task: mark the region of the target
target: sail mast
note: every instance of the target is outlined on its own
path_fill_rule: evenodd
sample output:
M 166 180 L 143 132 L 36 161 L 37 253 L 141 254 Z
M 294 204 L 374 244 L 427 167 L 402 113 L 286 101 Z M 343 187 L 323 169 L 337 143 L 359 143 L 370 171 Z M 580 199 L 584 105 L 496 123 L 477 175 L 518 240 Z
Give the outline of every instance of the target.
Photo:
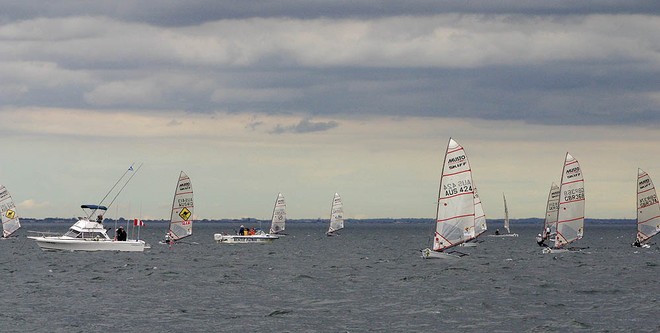
M 508 232 L 506 233 L 510 233 L 509 222 L 508 209 L 505 194 L 503 193 L 504 212 L 505 217 L 504 218 L 504 229 Z

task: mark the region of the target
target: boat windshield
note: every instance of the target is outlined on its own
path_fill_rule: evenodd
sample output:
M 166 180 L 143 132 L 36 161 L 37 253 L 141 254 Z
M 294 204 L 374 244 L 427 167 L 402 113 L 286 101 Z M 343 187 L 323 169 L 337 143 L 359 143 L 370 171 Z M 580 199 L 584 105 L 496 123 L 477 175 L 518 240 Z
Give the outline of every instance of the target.
M 99 232 L 83 232 L 82 237 L 82 238 L 87 239 L 106 239 L 106 237 L 103 233 Z
M 74 238 L 81 238 L 82 236 L 80 232 L 72 229 L 69 230 L 69 231 L 64 234 L 64 236 Z
M 65 236 L 73 238 L 92 239 L 107 239 L 106 235 L 100 232 L 81 232 L 71 229 L 66 233 L 63 235 Z

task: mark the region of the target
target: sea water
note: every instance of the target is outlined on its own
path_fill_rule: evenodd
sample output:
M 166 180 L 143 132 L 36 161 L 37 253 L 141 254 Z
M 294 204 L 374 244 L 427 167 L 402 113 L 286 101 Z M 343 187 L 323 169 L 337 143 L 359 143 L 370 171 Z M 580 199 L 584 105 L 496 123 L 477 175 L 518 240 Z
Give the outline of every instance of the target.
M 431 224 L 351 223 L 335 237 L 326 237 L 327 224 L 318 223 L 288 223 L 287 235 L 270 244 L 220 245 L 213 241 L 213 233 L 236 230 L 238 225 L 211 223 L 196 223 L 193 237 L 171 247 L 158 243 L 165 233 L 166 225 L 155 223 L 142 228 L 141 235 L 153 247 L 143 253 L 97 252 L 43 252 L 32 239 L 25 239 L 28 230 L 65 232 L 70 224 L 24 223 L 18 238 L 1 241 L 0 278 L 2 282 L 2 300 L 0 304 L 0 332 L 89 332 L 93 331 L 178 332 L 448 332 L 452 331 L 501 332 L 615 331 L 660 332 L 659 272 L 660 246 L 643 249 L 630 247 L 635 234 L 635 224 L 586 225 L 584 238 L 574 244 L 585 249 L 576 253 L 542 254 L 534 239 L 541 225 L 511 225 L 519 237 L 481 237 L 484 241 L 474 248 L 459 248 L 470 255 L 456 260 L 421 260 L 419 250 L 430 245 Z M 489 233 L 499 226 L 491 223 Z

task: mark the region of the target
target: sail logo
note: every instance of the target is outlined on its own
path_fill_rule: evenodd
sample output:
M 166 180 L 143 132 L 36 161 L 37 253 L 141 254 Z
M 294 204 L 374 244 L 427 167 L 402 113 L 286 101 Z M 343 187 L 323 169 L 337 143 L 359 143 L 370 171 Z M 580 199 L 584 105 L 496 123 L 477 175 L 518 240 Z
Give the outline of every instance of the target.
M 467 164 L 467 159 L 465 155 L 462 155 L 448 159 L 447 163 L 449 170 L 461 167 Z
M 647 178 L 639 182 L 639 190 L 643 190 L 648 187 L 652 185 L 650 179 Z
M 179 213 L 178 215 L 185 221 L 189 221 L 188 220 L 192 214 L 188 209 L 184 207 Z
M 184 182 L 186 183 L 181 183 L 179 186 L 179 191 L 184 191 L 189 190 L 191 189 L 191 185 L 190 182 Z
M 16 214 L 15 211 L 11 210 L 7 210 L 5 214 L 5 216 L 9 219 L 14 219 Z
M 642 208 L 650 206 L 658 203 L 658 199 L 656 194 L 642 198 L 639 199 L 639 207 Z
M 569 179 L 576 177 L 581 175 L 581 171 L 579 166 L 568 170 L 566 170 L 566 177 Z

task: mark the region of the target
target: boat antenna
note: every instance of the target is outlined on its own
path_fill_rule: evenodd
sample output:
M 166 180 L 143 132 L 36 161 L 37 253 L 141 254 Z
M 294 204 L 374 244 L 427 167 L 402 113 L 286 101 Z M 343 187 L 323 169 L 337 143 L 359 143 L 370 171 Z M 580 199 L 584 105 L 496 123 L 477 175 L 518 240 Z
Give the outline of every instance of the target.
M 109 205 L 108 204 L 107 208 L 111 207 L 111 206 L 119 195 L 139 170 L 140 170 L 143 164 L 141 163 L 135 171 L 128 179 L 113 198 Z M 132 166 L 130 169 L 129 167 L 129 171 L 132 170 Z
M 128 172 L 133 170 L 133 167 L 135 163 L 134 161 L 129 167 L 122 175 L 112 187 L 100 201 L 98 205 L 99 206 L 101 206 L 103 202 L 125 176 Z M 89 218 L 94 215 L 94 214 L 98 208 L 93 210 L 92 210 L 88 216 L 87 217 Z

